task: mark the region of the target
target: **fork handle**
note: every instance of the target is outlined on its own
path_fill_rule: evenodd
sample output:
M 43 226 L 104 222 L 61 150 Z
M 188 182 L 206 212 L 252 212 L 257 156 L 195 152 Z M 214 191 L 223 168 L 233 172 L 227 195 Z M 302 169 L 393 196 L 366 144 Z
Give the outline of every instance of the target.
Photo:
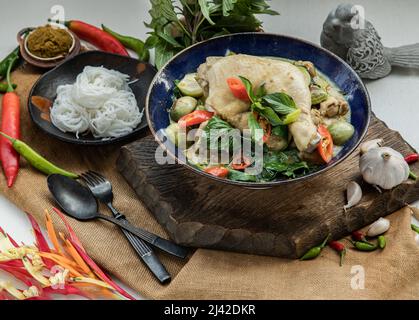
M 135 235 L 150 244 L 170 254 L 181 258 L 185 258 L 188 254 L 188 250 L 185 248 L 145 230 L 134 226 L 130 224 L 127 220 L 119 220 L 109 216 L 98 213 L 97 217 L 99 218 L 115 224 Z
M 171 276 L 167 270 L 156 255 L 148 245 L 141 239 L 132 234 L 125 229 L 121 229 L 125 236 L 139 256 L 148 267 L 149 269 L 162 284 L 166 283 L 171 281 Z M 111 211 L 115 219 L 125 222 L 128 222 L 123 214 L 113 207 L 112 203 L 108 203 L 106 204 Z
M 156 255 L 152 250 L 145 242 L 122 228 L 122 230 L 127 239 L 130 243 L 136 252 L 143 261 L 154 275 L 161 283 L 165 283 L 170 282 L 171 278 L 170 274 L 168 272 L 164 266 Z

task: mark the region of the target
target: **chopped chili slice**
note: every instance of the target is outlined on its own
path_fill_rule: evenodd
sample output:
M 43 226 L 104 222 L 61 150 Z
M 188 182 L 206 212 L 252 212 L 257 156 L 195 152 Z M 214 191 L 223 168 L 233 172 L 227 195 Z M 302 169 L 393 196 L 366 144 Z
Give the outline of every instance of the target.
M 227 168 L 223 167 L 212 167 L 205 169 L 205 172 L 214 176 L 221 178 L 225 178 L 229 175 L 229 171 Z
M 323 137 L 322 138 L 318 146 L 318 151 L 323 160 L 327 163 L 328 163 L 332 160 L 333 154 L 333 141 L 332 137 L 330 133 L 326 127 L 321 125 L 318 129 L 319 134 Z
M 214 116 L 214 113 L 204 110 L 197 110 L 187 115 L 186 115 L 180 119 L 179 119 L 178 123 L 181 128 L 189 127 L 192 126 L 200 124 L 210 119 Z
M 251 160 L 246 157 L 242 155 L 238 155 L 233 159 L 231 167 L 236 170 L 243 170 L 247 168 L 252 164 Z
M 244 101 L 250 101 L 250 99 L 245 86 L 241 80 L 237 78 L 232 77 L 227 79 L 227 83 L 232 93 L 236 98 L 241 100 Z

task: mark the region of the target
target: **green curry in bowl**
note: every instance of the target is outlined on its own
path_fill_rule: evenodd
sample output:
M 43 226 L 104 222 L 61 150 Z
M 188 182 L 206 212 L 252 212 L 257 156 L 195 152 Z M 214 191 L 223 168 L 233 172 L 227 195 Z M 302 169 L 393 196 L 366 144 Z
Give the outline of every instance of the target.
M 342 147 L 354 135 L 354 129 L 350 122 L 350 107 L 345 97 L 333 82 L 317 70 L 311 61 L 294 61 L 284 59 L 237 54 L 233 54 L 223 57 L 209 57 L 196 71 L 177 81 L 173 99 L 173 105 L 169 111 L 171 124 L 165 130 L 167 137 L 178 146 L 190 165 L 216 177 L 245 182 L 268 182 L 280 179 L 290 179 L 305 175 L 317 170 L 319 166 L 329 163 Z

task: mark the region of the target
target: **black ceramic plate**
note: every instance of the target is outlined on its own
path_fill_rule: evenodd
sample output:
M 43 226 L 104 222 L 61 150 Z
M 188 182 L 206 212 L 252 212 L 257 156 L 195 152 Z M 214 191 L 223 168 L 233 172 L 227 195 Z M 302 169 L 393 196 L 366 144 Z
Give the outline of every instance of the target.
M 60 140 L 74 144 L 87 145 L 101 145 L 115 143 L 132 137 L 147 126 L 146 116 L 144 115 L 142 121 L 134 131 L 125 136 L 115 138 L 103 139 L 94 137 L 90 134 L 80 135 L 78 140 L 74 133 L 64 133 L 54 126 L 50 121 L 46 120 L 41 117 L 42 112 L 35 106 L 31 102 L 33 96 L 40 96 L 53 101 L 56 97 L 57 86 L 74 83 L 77 77 L 83 70 L 85 66 L 102 66 L 106 68 L 116 70 L 130 76 L 130 80 L 138 79 L 140 80 L 130 85 L 138 104 L 138 108 L 143 112 L 146 97 L 149 86 L 156 73 L 155 69 L 152 65 L 145 63 L 133 58 L 97 51 L 90 51 L 78 55 L 46 73 L 36 82 L 31 91 L 28 100 L 28 107 L 31 118 L 36 125 L 42 130 Z

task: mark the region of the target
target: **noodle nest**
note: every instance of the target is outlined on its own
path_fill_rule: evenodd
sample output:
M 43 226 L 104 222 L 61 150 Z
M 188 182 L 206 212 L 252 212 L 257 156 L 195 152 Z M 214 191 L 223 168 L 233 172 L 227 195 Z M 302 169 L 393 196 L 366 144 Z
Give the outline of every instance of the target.
M 91 132 L 95 138 L 107 138 L 124 136 L 130 133 L 140 124 L 143 114 L 138 108 L 136 99 L 128 85 L 129 76 L 114 70 L 110 70 L 103 67 L 95 67 L 87 66 L 77 78 L 75 83 L 71 85 L 62 85 L 57 88 L 57 96 L 51 109 L 51 119 L 53 124 L 60 130 L 64 132 L 71 132 L 76 134 L 77 138 L 83 133 Z

